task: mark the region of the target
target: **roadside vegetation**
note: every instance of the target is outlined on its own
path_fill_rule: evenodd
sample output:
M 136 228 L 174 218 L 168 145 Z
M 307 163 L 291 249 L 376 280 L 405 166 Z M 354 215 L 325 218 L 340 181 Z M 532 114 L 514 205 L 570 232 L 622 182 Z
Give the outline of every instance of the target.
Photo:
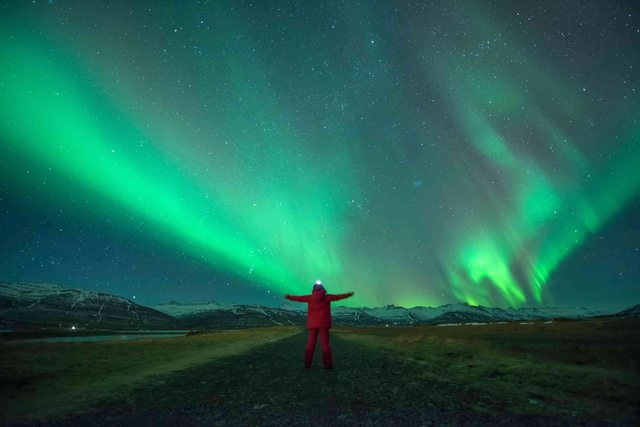
M 168 374 L 210 362 L 220 358 L 243 353 L 256 346 L 278 340 L 299 332 L 299 327 L 271 327 L 240 330 L 226 331 L 183 337 L 121 341 L 65 343 L 34 343 L 17 341 L 0 341 L 0 392 L 2 397 L 0 405 L 0 418 L 6 423 L 50 417 L 87 408 L 103 400 L 125 398 L 130 391 L 152 377 Z
M 334 327 L 331 342 L 334 352 L 334 370 L 322 369 L 320 345 L 316 346 L 314 367 L 304 370 L 302 360 L 307 334 L 304 327 L 275 327 L 209 332 L 183 337 L 110 342 L 44 343 L 0 340 L 0 389 L 3 398 L 0 404 L 0 425 L 134 425 L 151 416 L 157 425 L 257 425 L 301 425 L 312 421 L 317 425 L 520 425 L 537 426 L 560 425 L 638 425 L 640 402 L 640 318 L 550 322 L 522 322 L 450 326 L 386 327 Z
M 638 419 L 640 404 L 640 318 L 556 322 L 518 322 L 498 324 L 446 326 L 423 326 L 411 328 L 340 328 L 340 336 L 352 342 L 410 360 L 423 365 L 423 380 L 448 381 L 482 394 L 504 406 L 504 410 L 523 415 L 595 416 L 613 421 Z M 477 406 L 476 411 L 493 412 L 496 408 Z

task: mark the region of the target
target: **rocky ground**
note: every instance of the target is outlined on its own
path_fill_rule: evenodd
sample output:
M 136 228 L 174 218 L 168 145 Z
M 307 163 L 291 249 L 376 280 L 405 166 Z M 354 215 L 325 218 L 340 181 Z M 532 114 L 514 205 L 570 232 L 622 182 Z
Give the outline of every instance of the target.
M 334 370 L 326 370 L 321 366 L 321 349 L 317 348 L 313 368 L 304 369 L 301 362 L 307 333 L 301 329 L 301 333 L 254 349 L 243 355 L 230 357 L 150 381 L 137 389 L 124 400 L 103 402 L 87 412 L 36 424 L 47 426 L 88 425 L 97 426 L 244 426 L 251 425 L 284 426 L 311 425 L 320 426 L 361 425 L 368 426 L 473 425 L 611 425 L 611 422 L 588 419 L 537 417 L 504 413 L 500 401 L 444 379 L 433 381 L 433 373 L 427 378 L 424 365 L 388 354 L 370 350 L 350 342 L 333 333 L 331 337 L 334 354 Z

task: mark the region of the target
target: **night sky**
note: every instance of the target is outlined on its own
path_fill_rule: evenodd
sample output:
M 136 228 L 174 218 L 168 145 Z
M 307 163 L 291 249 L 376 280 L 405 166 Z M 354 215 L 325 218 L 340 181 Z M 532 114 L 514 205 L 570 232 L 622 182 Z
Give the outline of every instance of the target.
M 494 306 L 577 305 L 621 309 L 640 302 L 640 1 L 369 1 L 309 2 L 137 1 L 54 1 L 2 1 L 0 14 L 0 281 L 48 282 L 118 294 L 148 305 L 170 301 L 281 304 L 285 293 L 307 294 L 316 279 L 321 279 L 329 292 L 356 292 L 344 305 L 360 306 L 401 305 L 407 307 L 461 302 Z

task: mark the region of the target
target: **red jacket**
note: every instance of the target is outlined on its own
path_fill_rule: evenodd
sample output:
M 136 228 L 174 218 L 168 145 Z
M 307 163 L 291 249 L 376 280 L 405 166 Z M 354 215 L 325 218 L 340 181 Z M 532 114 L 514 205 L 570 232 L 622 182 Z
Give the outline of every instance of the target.
M 297 296 L 287 295 L 286 298 L 290 300 L 308 303 L 308 309 L 307 328 L 332 328 L 332 320 L 330 308 L 330 302 L 347 298 L 352 295 L 351 293 L 339 294 L 329 294 L 323 289 L 319 290 L 314 290 L 311 295 Z

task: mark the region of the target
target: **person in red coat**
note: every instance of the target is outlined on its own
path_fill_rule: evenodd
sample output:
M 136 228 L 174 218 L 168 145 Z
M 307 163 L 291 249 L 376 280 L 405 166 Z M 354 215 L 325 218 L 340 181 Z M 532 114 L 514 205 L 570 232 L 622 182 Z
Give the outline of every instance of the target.
M 305 348 L 304 364 L 305 368 L 311 367 L 316 343 L 319 334 L 323 353 L 323 363 L 325 368 L 329 369 L 333 368 L 332 359 L 332 351 L 329 341 L 329 330 L 332 326 L 332 320 L 330 306 L 331 302 L 347 298 L 355 294 L 352 292 L 341 294 L 328 294 L 320 281 L 317 281 L 313 287 L 311 295 L 300 296 L 284 295 L 289 300 L 308 303 L 308 308 L 307 327 L 309 331 L 308 341 Z

